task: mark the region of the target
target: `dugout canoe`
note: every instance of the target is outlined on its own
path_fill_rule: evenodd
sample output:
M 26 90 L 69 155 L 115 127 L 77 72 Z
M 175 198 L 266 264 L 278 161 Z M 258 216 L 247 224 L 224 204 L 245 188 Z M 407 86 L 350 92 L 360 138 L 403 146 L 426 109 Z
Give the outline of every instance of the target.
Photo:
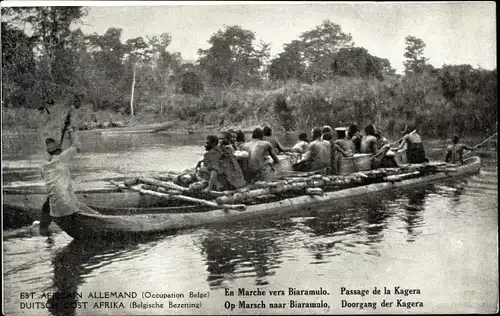
M 464 165 L 459 167 L 453 172 L 442 172 L 422 177 L 394 182 L 383 182 L 330 192 L 326 192 L 323 196 L 301 196 L 264 204 L 250 205 L 244 211 L 236 210 L 208 209 L 202 207 L 184 206 L 185 212 L 179 212 L 179 208 L 172 207 L 168 208 L 104 208 L 98 211 L 84 207 L 82 211 L 89 210 L 85 213 L 80 213 L 78 217 L 71 220 L 64 221 L 58 224 L 66 233 L 75 239 L 86 240 L 97 238 L 101 239 L 126 238 L 133 236 L 144 236 L 161 232 L 170 231 L 218 223 L 227 223 L 267 215 L 296 210 L 301 208 L 319 204 L 326 204 L 336 200 L 355 197 L 376 192 L 411 187 L 443 180 L 475 174 L 480 171 L 481 161 L 479 157 L 472 157 L 465 160 Z M 115 215 L 101 214 L 112 209 Z M 120 215 L 120 210 L 131 215 Z
M 105 212 L 107 209 L 128 208 L 139 208 L 162 207 L 170 206 L 159 198 L 140 194 L 136 192 L 123 192 L 112 185 L 108 184 L 101 184 L 97 187 L 89 188 L 81 187 L 74 187 L 79 201 L 87 205 L 101 207 Z M 4 219 L 11 215 L 22 214 L 32 220 L 38 219 L 40 211 L 47 197 L 47 191 L 45 187 L 30 187 L 18 188 L 12 187 L 2 188 L 3 195 Z M 279 155 L 280 163 L 276 171 L 277 176 L 290 173 L 292 164 L 290 155 Z

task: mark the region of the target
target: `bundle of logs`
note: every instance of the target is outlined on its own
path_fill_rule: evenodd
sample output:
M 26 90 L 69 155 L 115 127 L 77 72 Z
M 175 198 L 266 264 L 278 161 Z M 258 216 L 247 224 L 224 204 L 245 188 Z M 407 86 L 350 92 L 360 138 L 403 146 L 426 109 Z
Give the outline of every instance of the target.
M 222 192 L 214 191 L 206 192 L 202 190 L 207 186 L 206 180 L 198 179 L 196 174 L 191 169 L 181 174 L 168 173 L 155 179 L 143 177 L 139 177 L 127 180 L 122 183 L 111 182 L 120 189 L 127 189 L 136 191 L 142 194 L 151 195 L 172 200 L 180 200 L 204 205 L 213 208 L 245 210 L 247 204 L 254 204 L 298 196 L 307 195 L 311 196 L 318 195 L 323 195 L 325 191 L 334 191 L 358 186 L 384 182 L 396 182 L 442 172 L 451 172 L 456 171 L 456 165 L 447 164 L 443 162 L 430 162 L 422 164 L 411 164 L 404 168 L 383 168 L 346 175 L 326 175 L 320 171 L 316 172 L 298 173 L 286 176 L 271 182 L 257 182 L 242 189 Z

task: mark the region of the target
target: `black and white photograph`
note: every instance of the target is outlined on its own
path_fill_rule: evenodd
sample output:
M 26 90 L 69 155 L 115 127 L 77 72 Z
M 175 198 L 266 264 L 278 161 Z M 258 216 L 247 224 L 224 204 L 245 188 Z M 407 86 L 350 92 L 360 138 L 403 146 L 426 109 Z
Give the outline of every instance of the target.
M 483 1 L 416 2 L 252 1 L 2 1 L 1 8 L 2 292 L 2 312 L 6 315 L 78 316 L 97 315 L 213 315 L 369 314 L 493 314 L 499 312 L 497 39 L 496 2 Z

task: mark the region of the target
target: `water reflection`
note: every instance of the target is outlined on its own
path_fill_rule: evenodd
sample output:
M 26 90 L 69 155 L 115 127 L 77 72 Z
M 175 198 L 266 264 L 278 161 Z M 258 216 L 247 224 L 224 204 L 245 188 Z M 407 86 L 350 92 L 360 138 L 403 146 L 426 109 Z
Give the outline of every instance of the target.
M 414 242 L 417 236 L 421 234 L 421 230 L 418 229 L 423 226 L 424 226 L 425 222 L 424 221 L 423 214 L 426 196 L 428 195 L 428 190 L 424 189 L 419 189 L 414 191 L 410 191 L 407 195 L 408 203 L 404 204 L 404 208 L 405 212 L 403 219 L 406 224 L 406 229 L 408 233 L 407 242 Z
M 209 273 L 207 280 L 211 288 L 217 288 L 222 286 L 223 282 L 229 279 L 238 278 L 251 277 L 255 279 L 255 285 L 260 286 L 268 284 L 267 277 L 275 274 L 273 270 L 278 269 L 281 262 L 280 257 L 282 250 L 277 243 L 286 233 L 282 231 L 267 227 L 255 227 L 251 226 L 230 228 L 223 231 L 213 230 L 201 242 L 202 248 L 202 252 L 206 257 L 207 270 Z M 272 221 L 267 223 L 272 225 Z
M 149 243 L 144 244 L 137 242 L 111 243 L 85 243 L 74 240 L 55 254 L 51 260 L 53 267 L 53 291 L 58 294 L 48 298 L 47 302 L 50 306 L 49 310 L 53 316 L 58 316 L 75 315 L 75 306 L 78 306 L 78 295 L 71 295 L 79 292 L 77 288 L 85 282 L 85 278 L 93 272 L 96 268 L 101 268 L 117 261 L 131 260 L 148 249 L 156 245 L 156 240 L 160 237 L 152 237 Z

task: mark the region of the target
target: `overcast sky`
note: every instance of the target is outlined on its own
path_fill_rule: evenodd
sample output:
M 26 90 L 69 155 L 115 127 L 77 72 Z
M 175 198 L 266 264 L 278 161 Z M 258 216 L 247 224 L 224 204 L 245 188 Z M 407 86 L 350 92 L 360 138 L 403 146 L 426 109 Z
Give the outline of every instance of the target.
M 326 19 L 340 25 L 343 31 L 352 35 L 355 44 L 365 48 L 373 55 L 388 59 L 397 71 L 402 72 L 405 36 L 411 35 L 421 38 L 427 45 L 424 53 L 432 65 L 440 67 L 444 64 L 470 64 L 475 67 L 490 69 L 496 68 L 496 11 L 495 2 L 412 3 L 339 2 L 321 3 L 280 2 L 272 3 L 233 3 L 212 2 L 204 4 L 179 2 L 174 5 L 163 2 L 84 2 L 88 6 L 88 15 L 85 19 L 82 28 L 85 33 L 103 33 L 110 27 L 123 28 L 123 42 L 129 38 L 148 35 L 158 35 L 165 31 L 171 33 L 173 38 L 168 50 L 180 52 L 184 59 L 197 59 L 197 50 L 208 46 L 207 41 L 213 33 L 227 25 L 237 25 L 255 32 L 256 39 L 271 43 L 271 54 L 275 55 L 282 51 L 283 44 L 298 38 L 302 32 L 312 29 Z

